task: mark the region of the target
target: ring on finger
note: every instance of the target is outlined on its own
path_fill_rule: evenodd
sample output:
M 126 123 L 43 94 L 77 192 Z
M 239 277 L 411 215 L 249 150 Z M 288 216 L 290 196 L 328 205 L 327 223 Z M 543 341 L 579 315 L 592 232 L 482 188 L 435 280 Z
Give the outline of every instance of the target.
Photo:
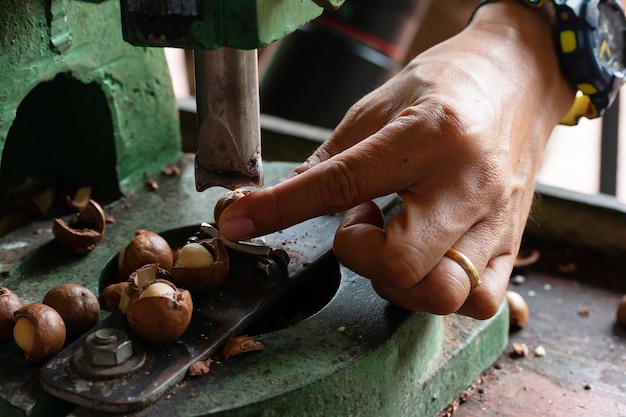
M 470 290 L 469 295 L 473 294 L 481 285 L 481 281 L 480 276 L 477 269 L 472 262 L 467 256 L 456 250 L 450 247 L 444 255 L 453 260 L 461 266 L 464 270 L 468 276 L 470 281 Z

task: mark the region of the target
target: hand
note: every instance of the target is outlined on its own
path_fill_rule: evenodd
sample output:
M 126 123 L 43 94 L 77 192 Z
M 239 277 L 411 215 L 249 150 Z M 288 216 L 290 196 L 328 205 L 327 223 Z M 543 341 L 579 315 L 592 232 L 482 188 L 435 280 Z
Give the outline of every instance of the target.
M 228 239 L 244 239 L 272 232 L 316 216 L 346 211 L 335 237 L 334 250 L 340 262 L 370 280 L 375 290 L 389 301 L 412 310 L 443 314 L 457 312 L 481 319 L 491 317 L 499 309 L 533 199 L 535 177 L 546 142 L 552 130 L 567 111 L 575 92 L 562 78 L 554 50 L 549 19 L 543 13 L 512 1 L 501 1 L 482 7 L 466 30 L 416 57 L 403 71 L 353 106 L 331 137 L 297 170 L 298 174 L 278 185 L 249 194 L 229 207 L 220 217 L 220 231 Z M 482 286 L 469 297 L 470 283 L 466 272 L 454 261 L 444 256 L 451 246 L 473 261 L 482 278 Z M 371 199 L 396 192 L 402 199 L 406 208 L 384 224 L 380 211 Z

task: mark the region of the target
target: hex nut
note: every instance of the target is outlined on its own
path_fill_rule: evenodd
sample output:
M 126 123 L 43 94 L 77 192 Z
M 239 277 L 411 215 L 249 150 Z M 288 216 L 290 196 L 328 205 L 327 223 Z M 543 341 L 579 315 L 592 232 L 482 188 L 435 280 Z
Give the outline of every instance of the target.
M 109 328 L 103 328 L 90 333 L 83 342 L 83 353 L 86 360 L 91 364 L 97 366 L 117 366 L 122 364 L 128 360 L 133 354 L 132 342 L 128 338 L 125 332 L 119 329 Z

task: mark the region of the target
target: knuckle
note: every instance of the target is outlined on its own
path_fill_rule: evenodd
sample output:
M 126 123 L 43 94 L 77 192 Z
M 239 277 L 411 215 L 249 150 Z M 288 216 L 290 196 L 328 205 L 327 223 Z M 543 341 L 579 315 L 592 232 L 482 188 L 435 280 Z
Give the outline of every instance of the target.
M 326 181 L 319 184 L 318 189 L 319 194 L 316 199 L 318 203 L 323 205 L 327 213 L 335 213 L 352 207 L 359 203 L 360 188 L 355 171 L 351 170 L 347 164 L 341 161 L 337 161 L 330 164 L 326 167 L 327 172 L 323 177 Z

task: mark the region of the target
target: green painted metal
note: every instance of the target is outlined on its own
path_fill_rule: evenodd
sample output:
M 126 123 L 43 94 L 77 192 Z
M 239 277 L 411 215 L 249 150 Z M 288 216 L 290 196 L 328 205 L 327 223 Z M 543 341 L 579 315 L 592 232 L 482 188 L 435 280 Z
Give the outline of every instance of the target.
M 299 27 L 322 14 L 323 9 L 312 0 L 218 0 L 209 2 L 200 0 L 189 0 L 182 2 L 185 7 L 173 13 L 161 7 L 161 3 L 152 5 L 136 0 L 121 0 L 125 39 L 134 45 L 149 46 L 169 46 L 174 47 L 208 49 L 213 50 L 223 46 L 227 46 L 239 49 L 252 49 L 264 47 L 294 31 Z
M 162 399 L 146 409 L 124 415 L 140 417 L 170 415 L 186 417 L 210 415 L 229 417 L 257 416 L 434 415 L 470 384 L 475 377 L 495 360 L 506 344 L 508 332 L 508 317 L 505 309 L 488 321 L 478 321 L 458 316 L 444 317 L 410 313 L 391 306 L 374 293 L 368 281 L 342 267 L 340 286 L 336 296 L 318 313 L 295 326 L 257 335 L 267 348 L 262 352 L 238 356 L 223 362 L 214 362 L 208 375 L 198 378 L 186 378 Z M 0 239 L 0 286 L 10 287 L 26 302 L 39 302 L 50 288 L 64 282 L 75 282 L 86 286 L 97 293 L 99 288 L 98 278 L 103 267 L 131 238 L 134 230 L 142 228 L 159 232 L 211 220 L 212 208 L 224 189 L 213 188 L 201 193 L 195 192 L 193 177 L 193 155 L 185 155 L 180 164 L 181 177 L 158 177 L 159 190 L 153 193 L 140 188 L 122 200 L 104 208 L 115 217 L 116 222 L 108 225 L 104 240 L 94 251 L 84 256 L 68 255 L 55 244 L 50 231 L 51 221 L 41 220 Z M 93 417 L 109 415 L 86 408 L 72 409 L 72 405 L 52 398 L 43 392 L 37 383 L 38 367 L 25 364 L 21 353 L 14 343 L 0 345 L 0 360 L 5 364 L 0 385 L 0 415 L 21 416 L 54 416 Z M 273 184 L 288 176 L 295 163 L 267 163 L 266 168 L 267 184 Z
M 87 179 L 96 183 L 109 194 L 129 192 L 143 182 L 146 173 L 153 173 L 169 162 L 177 160 L 180 154 L 180 136 L 175 102 L 165 59 L 162 50 L 132 47 L 122 39 L 119 4 L 117 0 L 88 1 L 54 0 L 5 0 L 0 11 L 0 147 L 2 159 L 0 186 L 28 171 L 47 169 L 54 175 Z
M 263 352 L 235 357 L 225 362 L 213 363 L 211 372 L 203 377 L 183 380 L 165 397 L 143 411 L 124 415 L 142 417 L 169 415 L 239 417 L 256 416 L 299 416 L 434 415 L 470 384 L 475 377 L 495 360 L 507 343 L 508 317 L 505 309 L 488 321 L 479 321 L 457 316 L 443 317 L 409 313 L 389 305 L 374 293 L 368 281 L 343 268 L 340 289 L 330 303 L 315 315 L 292 327 L 258 335 L 266 348 Z M 161 231 L 212 220 L 212 208 L 224 190 L 213 188 L 198 194 L 193 187 L 193 156 L 187 154 L 181 162 L 181 177 L 159 177 L 159 191 L 151 192 L 140 189 L 127 198 L 105 208 L 117 221 L 109 225 L 103 242 L 90 254 L 80 257 L 65 253 L 52 240 L 50 225 L 42 220 L 0 239 L 3 250 L 0 256 L 0 285 L 11 288 L 28 302 L 39 301 L 50 287 L 63 282 L 77 282 L 98 292 L 100 271 L 139 228 Z M 40 390 L 36 383 L 38 368 L 24 365 L 21 354 L 13 344 L 0 346 L 0 358 L 3 362 L 3 382 L 0 386 L 0 414 L 37 417 L 52 415 L 34 411 L 38 405 L 51 400 L 49 396 L 38 397 Z M 288 176 L 295 163 L 267 163 L 266 182 L 272 184 Z M 74 417 L 110 416 L 87 408 L 78 408 L 68 414 Z M 32 233 L 41 228 L 42 234 Z

